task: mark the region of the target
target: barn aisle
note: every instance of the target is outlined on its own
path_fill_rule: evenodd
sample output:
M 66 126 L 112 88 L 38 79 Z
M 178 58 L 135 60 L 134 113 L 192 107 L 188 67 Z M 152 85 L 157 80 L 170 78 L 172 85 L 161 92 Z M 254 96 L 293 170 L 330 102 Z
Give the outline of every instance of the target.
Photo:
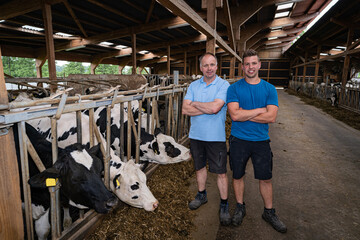
M 245 198 L 247 213 L 241 226 L 237 227 L 230 226 L 226 227 L 219 226 L 217 213 L 218 209 L 219 198 L 218 194 L 212 194 L 208 204 L 198 210 L 198 216 L 195 221 L 198 229 L 191 235 L 196 239 L 303 239 L 357 239 L 360 234 L 360 189 L 358 185 L 360 181 L 360 132 L 336 120 L 315 107 L 306 105 L 295 96 L 289 95 L 283 90 L 278 90 L 280 107 L 277 122 L 270 126 L 271 144 L 274 155 L 274 205 L 280 218 L 286 223 L 289 231 L 285 234 L 277 233 L 272 227 L 262 220 L 261 216 L 263 209 L 262 199 L 258 191 L 258 181 L 253 178 L 252 164 L 248 165 L 246 180 Z M 216 191 L 215 176 L 210 175 L 208 191 Z M 235 206 L 235 201 L 231 187 L 230 204 L 231 214 Z

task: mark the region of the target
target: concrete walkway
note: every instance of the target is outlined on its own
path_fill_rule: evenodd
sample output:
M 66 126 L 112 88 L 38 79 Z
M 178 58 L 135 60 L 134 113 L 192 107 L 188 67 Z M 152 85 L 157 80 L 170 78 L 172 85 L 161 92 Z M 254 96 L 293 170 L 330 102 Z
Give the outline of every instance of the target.
M 280 108 L 276 123 L 270 125 L 271 144 L 274 155 L 273 177 L 274 197 L 274 206 L 280 218 L 288 226 L 288 232 L 284 234 L 278 233 L 268 224 L 262 220 L 263 203 L 258 190 L 258 181 L 254 179 L 252 165 L 249 161 L 245 182 L 245 198 L 247 214 L 241 226 L 237 227 L 224 227 L 219 225 L 218 214 L 219 196 L 216 184 L 216 176 L 210 173 L 207 186 L 209 202 L 196 211 L 197 215 L 195 222 L 197 229 L 192 235 L 193 239 L 275 239 L 359 239 L 360 231 L 360 132 L 336 120 L 315 107 L 304 104 L 295 96 L 289 95 L 283 90 L 278 90 Z M 235 207 L 235 200 L 232 187 L 230 185 L 230 208 L 232 213 Z M 196 186 L 194 183 L 190 188 L 192 192 L 196 193 Z M 228 175 L 231 181 L 231 174 L 229 170 Z

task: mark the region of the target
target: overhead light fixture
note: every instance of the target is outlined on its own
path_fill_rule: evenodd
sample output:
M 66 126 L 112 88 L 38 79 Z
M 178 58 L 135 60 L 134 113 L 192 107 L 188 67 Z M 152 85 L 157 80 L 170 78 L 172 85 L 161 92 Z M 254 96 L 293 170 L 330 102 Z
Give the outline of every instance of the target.
M 64 50 L 66 51 L 70 51 L 83 48 L 87 47 L 84 45 L 80 45 L 82 46 L 78 46 L 71 48 Z
M 33 26 L 27 25 L 23 25 L 22 28 L 34 31 L 43 31 L 44 29 L 45 28 L 41 28 Z
M 338 46 L 335 48 L 339 49 L 346 50 L 346 47 L 342 46 Z
M 294 3 L 288 3 L 284 4 L 280 4 L 277 6 L 277 10 L 279 10 L 288 9 L 293 7 Z
M 268 40 L 271 40 L 278 39 L 278 37 L 269 37 Z
M 277 26 L 275 27 L 271 27 L 269 28 L 273 31 L 278 31 L 282 29 L 282 26 Z
M 60 32 L 58 32 L 54 34 L 64 37 L 70 37 L 74 35 L 65 33 Z
M 0 20 L 0 23 L 5 22 L 5 20 Z
M 182 23 L 184 24 L 173 25 L 175 26 L 169 26 L 168 29 L 172 29 L 182 27 L 188 26 L 191 24 L 187 23 Z
M 104 45 L 108 46 L 113 45 L 113 43 L 104 41 L 105 42 L 101 42 L 97 45 Z
M 142 51 L 137 52 L 141 54 L 146 54 L 150 53 L 150 52 L 146 50 L 142 50 Z
M 320 55 L 324 56 L 328 56 L 330 54 L 324 53 L 320 53 Z
M 120 49 L 128 48 L 128 46 L 122 45 L 118 45 L 114 47 Z
M 284 12 L 276 13 L 274 18 L 288 17 L 287 16 L 289 15 L 290 11 L 286 11 Z

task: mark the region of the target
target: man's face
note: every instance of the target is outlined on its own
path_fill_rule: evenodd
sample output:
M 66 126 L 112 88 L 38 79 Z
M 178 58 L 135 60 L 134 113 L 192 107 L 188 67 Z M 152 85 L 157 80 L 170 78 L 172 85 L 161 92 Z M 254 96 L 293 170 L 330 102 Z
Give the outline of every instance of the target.
M 200 69 L 203 74 L 204 77 L 208 79 L 215 77 L 217 69 L 217 65 L 216 60 L 213 56 L 209 55 L 205 55 L 202 60 L 201 63 Z
M 259 60 L 257 56 L 251 56 L 243 59 L 243 70 L 246 77 L 251 78 L 256 78 L 258 77 L 258 73 L 261 66 L 261 62 Z

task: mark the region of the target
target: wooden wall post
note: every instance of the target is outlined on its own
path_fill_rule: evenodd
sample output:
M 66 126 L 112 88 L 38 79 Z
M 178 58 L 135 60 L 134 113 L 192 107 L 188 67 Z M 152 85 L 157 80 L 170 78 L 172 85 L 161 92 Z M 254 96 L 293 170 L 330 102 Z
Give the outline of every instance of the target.
M 216 29 L 217 14 L 216 5 L 216 1 L 214 0 L 208 0 L 207 3 L 207 22 L 215 31 Z M 211 52 L 209 53 L 215 54 L 215 49 L 216 39 L 212 38 L 211 39 L 207 38 L 206 47 L 206 52 Z
M 133 33 L 132 36 L 131 41 L 132 39 L 132 66 L 133 66 L 132 70 L 132 74 L 136 74 L 137 63 L 136 60 L 136 34 Z
M 12 128 L 9 128 L 7 134 L 0 136 L 0 144 L 3 148 L 0 152 L 0 221 L 0 239 L 24 239 L 24 228 L 22 214 L 20 190 L 20 184 L 17 160 L 14 143 L 13 132 Z M 0 105 L 8 105 L 8 99 L 4 75 L 2 60 L 1 47 L 0 50 Z M 0 129 L 0 133 L 6 133 L 7 129 Z
M 55 55 L 55 50 L 53 36 L 52 20 L 51 5 L 47 3 L 44 3 L 43 8 L 43 12 L 42 10 L 43 16 L 45 29 L 46 47 L 48 63 L 49 71 L 49 80 L 57 80 L 56 72 Z M 56 84 L 51 84 L 50 86 L 50 90 L 53 94 L 54 93 L 56 92 L 57 86 Z
M 171 70 L 170 57 L 170 44 L 168 44 L 167 49 L 167 72 L 169 76 L 171 74 Z

